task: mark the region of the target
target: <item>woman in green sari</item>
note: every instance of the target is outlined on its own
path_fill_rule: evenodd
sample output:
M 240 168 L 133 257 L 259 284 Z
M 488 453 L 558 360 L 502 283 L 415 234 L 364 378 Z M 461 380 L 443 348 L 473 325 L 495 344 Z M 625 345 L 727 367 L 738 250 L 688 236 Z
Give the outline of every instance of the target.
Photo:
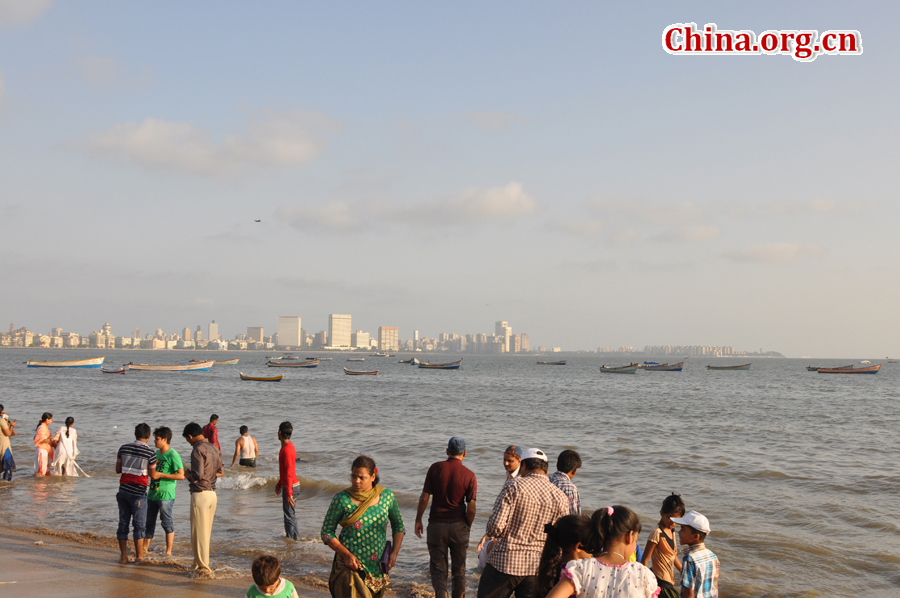
M 321 531 L 322 541 L 336 552 L 329 581 L 329 588 L 333 598 L 380 598 L 389 581 L 388 571 L 393 568 L 403 540 L 405 529 L 398 505 L 392 491 L 379 485 L 378 469 L 371 458 L 359 455 L 351 466 L 351 486 L 335 495 L 327 512 Z M 392 545 L 383 570 L 382 562 L 387 545 L 386 531 L 389 521 L 392 533 Z M 334 537 L 338 524 L 342 528 L 339 537 Z

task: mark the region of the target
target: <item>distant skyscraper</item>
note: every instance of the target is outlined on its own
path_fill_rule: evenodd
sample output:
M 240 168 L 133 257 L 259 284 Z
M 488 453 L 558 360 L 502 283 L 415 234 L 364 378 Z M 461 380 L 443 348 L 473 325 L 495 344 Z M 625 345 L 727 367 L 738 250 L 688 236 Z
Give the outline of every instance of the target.
M 351 347 L 356 348 L 361 348 L 368 349 L 370 345 L 370 334 L 359 330 L 358 331 L 351 333 Z
M 278 321 L 278 333 L 279 345 L 284 346 L 298 347 L 302 346 L 301 323 L 301 318 L 297 316 L 288 315 L 290 316 L 279 316 Z
M 328 321 L 328 336 L 329 346 L 334 347 L 351 347 L 351 315 L 334 314 L 330 314 Z
M 202 340 L 202 336 L 201 327 L 202 326 L 198 325 L 195 332 L 195 336 L 194 340 L 198 342 Z
M 502 352 L 509 352 L 510 348 L 510 342 L 511 329 L 506 321 L 497 321 L 495 324 L 495 336 L 498 337 L 503 347 Z
M 58 337 L 62 336 L 63 329 L 59 327 L 58 327 L 51 329 L 51 337 Z
M 211 342 L 219 339 L 219 325 L 213 320 L 208 326 L 208 338 Z
M 529 347 L 529 335 L 524 333 L 520 335 L 520 352 L 529 352 L 530 348 Z
M 385 327 L 383 326 L 378 328 L 378 351 L 399 351 L 399 328 L 395 327 Z
M 185 327 L 182 332 L 182 336 L 183 340 L 193 340 L 193 336 L 190 327 Z
M 247 341 L 254 341 L 259 343 L 263 342 L 264 331 L 263 327 L 247 327 Z
M 415 329 L 413 337 L 413 349 L 414 349 L 418 348 L 419 340 L 419 331 Z
M 141 337 L 141 329 L 139 328 L 134 329 L 133 338 L 137 338 L 140 339 Z
M 327 345 L 327 334 L 325 331 L 321 331 L 314 334 L 313 343 L 312 343 L 314 347 L 323 347 Z

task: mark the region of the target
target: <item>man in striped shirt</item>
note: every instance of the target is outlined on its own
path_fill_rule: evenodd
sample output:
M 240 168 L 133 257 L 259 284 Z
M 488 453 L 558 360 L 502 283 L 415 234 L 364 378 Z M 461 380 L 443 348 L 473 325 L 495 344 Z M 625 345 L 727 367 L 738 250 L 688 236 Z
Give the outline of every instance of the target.
M 559 518 L 569 514 L 570 508 L 568 497 L 547 479 L 548 460 L 544 452 L 538 449 L 527 449 L 522 456 L 519 476 L 504 485 L 494 504 L 493 511 L 487 525 L 487 535 L 495 540 L 495 545 L 489 556 L 478 586 L 477 598 L 507 598 L 515 592 L 516 598 L 532 598 L 546 537 L 545 525 L 556 523 Z
M 147 496 L 150 472 L 156 470 L 156 451 L 147 445 L 151 432 L 149 425 L 142 423 L 135 427 L 135 441 L 121 446 L 118 451 L 115 469 L 117 474 L 121 474 L 119 490 L 116 496 L 119 510 L 119 520 L 117 536 L 121 554 L 120 563 L 128 564 L 127 545 L 129 523 L 133 524 L 133 536 L 136 557 L 135 562 L 140 563 L 143 559 L 142 549 L 147 515 Z
M 681 544 L 688 547 L 682 555 L 681 597 L 686 598 L 718 598 L 719 561 L 716 555 L 705 547 L 705 539 L 710 530 L 708 519 L 697 511 L 692 511 L 683 517 L 670 519 L 680 525 L 679 538 Z

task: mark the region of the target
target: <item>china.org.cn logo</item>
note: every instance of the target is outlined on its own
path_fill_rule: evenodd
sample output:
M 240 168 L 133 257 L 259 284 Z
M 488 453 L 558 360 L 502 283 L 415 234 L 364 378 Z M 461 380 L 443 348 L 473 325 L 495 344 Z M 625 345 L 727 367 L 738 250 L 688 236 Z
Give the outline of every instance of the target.
M 768 30 L 758 35 L 751 30 L 719 30 L 714 22 L 706 24 L 702 30 L 698 30 L 695 23 L 676 23 L 665 28 L 662 35 L 662 48 L 670 54 L 696 56 L 707 55 L 787 55 L 800 62 L 812 62 L 820 55 L 860 55 L 863 51 L 861 35 L 857 30 L 829 30 L 820 34 L 815 30 Z

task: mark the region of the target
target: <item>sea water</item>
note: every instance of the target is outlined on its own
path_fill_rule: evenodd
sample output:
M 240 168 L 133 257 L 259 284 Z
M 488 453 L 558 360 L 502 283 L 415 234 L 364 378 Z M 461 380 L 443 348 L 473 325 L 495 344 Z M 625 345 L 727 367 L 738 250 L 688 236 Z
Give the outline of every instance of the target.
M 707 544 L 721 559 L 721 596 L 896 596 L 900 587 L 898 392 L 900 365 L 886 365 L 878 375 L 825 375 L 805 371 L 806 360 L 755 359 L 749 371 L 708 371 L 705 364 L 732 365 L 738 361 L 689 359 L 682 373 L 640 371 L 637 375 L 602 374 L 599 355 L 568 355 L 567 366 L 541 366 L 530 356 L 465 357 L 460 371 L 426 370 L 371 355 L 350 369 L 379 369 L 379 376 L 344 376 L 347 354 L 337 353 L 314 369 L 266 369 L 264 354 L 244 352 L 82 351 L 0 350 L 0 402 L 18 425 L 12 444 L 18 467 L 13 483 L 0 483 L 0 513 L 5 525 L 114 535 L 117 523 L 115 458 L 118 445 L 132 441 L 135 423 L 171 427 L 174 447 L 189 464 L 190 447 L 180 436 L 187 422 L 205 423 L 216 412 L 226 474 L 218 483 L 218 504 L 212 538 L 213 566 L 247 571 L 252 558 L 262 550 L 281 556 L 286 574 L 327 577 L 333 554 L 317 537 L 332 495 L 347 486 L 353 457 L 364 453 L 376 459 L 382 484 L 395 492 L 408 531 L 392 579 L 429 584 L 427 546 L 413 534 L 416 505 L 429 464 L 444 458 L 448 438 L 464 436 L 469 451 L 464 463 L 478 475 L 478 509 L 469 550 L 470 593 L 477 584 L 475 548 L 504 479 L 502 453 L 507 444 L 540 448 L 551 456 L 551 473 L 560 450 L 575 449 L 584 461 L 575 479 L 586 511 L 613 504 L 627 505 L 642 517 L 641 546 L 658 519 L 660 504 L 671 491 L 681 494 L 687 506 L 708 516 L 712 529 Z M 42 411 L 54 414 L 53 432 L 71 415 L 78 431 L 79 463 L 92 478 L 34 477 L 32 436 Z M 278 423 L 292 421 L 301 485 L 296 502 L 302 541 L 284 539 L 280 498 L 273 493 L 277 479 Z M 103 354 L 108 367 L 127 362 L 162 364 L 240 357 L 240 364 L 194 373 L 131 372 L 109 376 L 95 369 L 26 369 L 25 359 L 74 359 Z M 176 554 L 189 560 L 188 483 L 178 482 L 175 506 Z M 230 467 L 239 426 L 247 425 L 261 447 L 257 469 Z M 253 375 L 285 374 L 282 383 L 241 382 L 238 371 Z M 426 355 L 432 362 L 453 361 L 460 356 Z M 815 365 L 844 365 L 854 360 L 817 360 Z

